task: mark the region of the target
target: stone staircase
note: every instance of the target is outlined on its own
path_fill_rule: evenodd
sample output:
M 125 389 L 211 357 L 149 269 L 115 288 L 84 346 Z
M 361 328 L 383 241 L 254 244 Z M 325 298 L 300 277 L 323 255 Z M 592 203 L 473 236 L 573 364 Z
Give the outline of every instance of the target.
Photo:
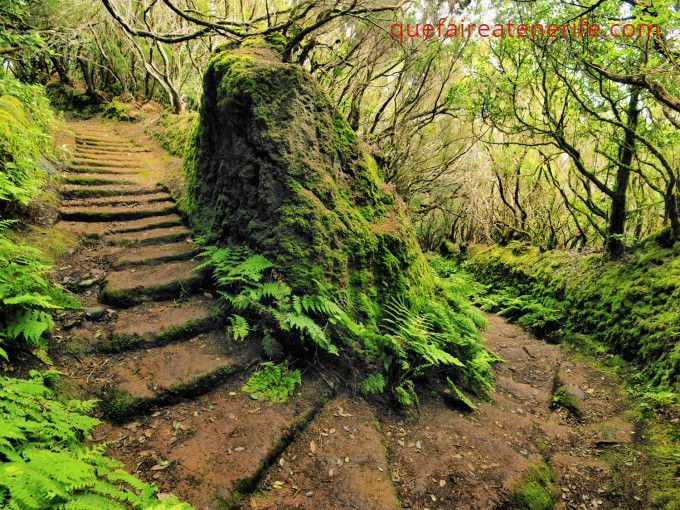
M 108 421 L 98 431 L 114 442 L 110 451 L 140 475 L 187 499 L 198 508 L 237 506 L 245 501 L 267 471 L 300 430 L 306 428 L 330 397 L 330 392 L 314 377 L 306 376 L 302 393 L 285 404 L 273 405 L 257 401 L 240 391 L 249 368 L 259 361 L 259 350 L 252 345 L 228 345 L 216 301 L 211 297 L 207 275 L 195 258 L 198 252 L 169 192 L 149 182 L 148 174 L 139 156 L 149 150 L 104 130 L 77 132 L 75 136 L 75 157 L 64 173 L 62 186 L 61 227 L 94 243 L 92 260 L 103 256 L 105 274 L 85 315 L 103 315 L 99 320 L 83 321 L 69 331 L 70 337 L 84 339 L 86 355 L 68 371 L 86 394 L 100 398 Z M 399 508 L 392 489 L 392 505 L 365 508 Z M 266 507 L 266 498 L 258 498 L 258 508 Z M 390 485 L 387 470 L 383 469 L 383 482 Z M 311 493 L 304 497 L 310 505 L 316 500 Z

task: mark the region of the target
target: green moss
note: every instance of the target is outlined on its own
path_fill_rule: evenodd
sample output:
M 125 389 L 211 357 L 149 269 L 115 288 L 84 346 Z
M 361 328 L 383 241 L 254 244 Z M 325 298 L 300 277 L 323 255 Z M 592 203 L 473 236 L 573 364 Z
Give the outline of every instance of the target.
M 555 498 L 556 490 L 553 480 L 552 473 L 548 465 L 544 463 L 540 463 L 532 466 L 527 473 L 522 478 L 521 482 L 510 491 L 509 500 L 512 508 L 518 510 L 551 510 Z
M 244 246 L 271 261 L 276 269 L 272 279 L 285 282 L 295 296 L 315 295 L 321 288 L 348 312 L 342 323 L 326 325 L 332 331 L 334 352 L 342 348 L 341 362 L 352 366 L 357 388 L 370 373 L 381 372 L 385 377 L 384 388 L 415 403 L 411 377 L 419 376 L 429 367 L 447 365 L 443 371 L 465 384 L 472 383 L 481 393 L 484 385 L 475 380 L 490 378 L 472 308 L 462 306 L 450 309 L 439 278 L 433 275 L 418 244 L 403 206 L 383 183 L 378 166 L 357 141 L 357 137 L 319 85 L 301 66 L 283 63 L 271 45 L 252 42 L 239 48 L 230 45 L 212 55 L 205 76 L 200 118 L 185 152 L 185 172 L 189 191 L 181 206 L 210 244 L 225 247 Z M 407 329 L 405 322 L 431 321 L 432 327 Z M 403 336 L 415 331 L 423 333 L 417 338 Z
M 511 318 L 519 320 L 538 308 L 525 305 L 530 302 L 541 304 L 540 316 L 557 339 L 568 333 L 588 335 L 625 359 L 642 367 L 642 376 L 661 391 L 672 389 L 677 393 L 680 383 L 680 307 L 680 258 L 674 250 L 658 244 L 658 235 L 644 242 L 624 260 L 617 262 L 606 261 L 600 254 L 584 255 L 555 251 L 541 253 L 538 249 L 513 243 L 506 247 L 491 247 L 475 250 L 468 263 L 468 267 L 499 296 L 505 295 L 495 310 L 506 308 L 512 299 L 519 299 L 524 303 Z
M 578 398 L 568 391 L 568 387 L 560 386 L 553 392 L 551 406 L 554 407 L 562 407 L 568 410 L 576 416 L 581 416 L 581 406 Z
M 135 406 L 139 403 L 139 399 L 132 397 L 129 393 L 122 391 L 114 391 L 108 393 L 102 397 L 101 403 L 102 411 L 107 418 L 114 421 L 120 421 L 125 419 L 131 415 L 135 410 Z
M 115 98 L 102 108 L 102 115 L 106 118 L 121 121 L 125 121 L 129 122 L 138 120 L 137 116 L 133 111 L 134 105 L 129 103 L 125 103 Z
M 197 117 L 197 112 L 189 111 L 178 115 L 170 114 L 166 112 L 161 115 L 156 124 L 148 130 L 149 134 L 170 154 L 176 156 L 183 156 L 192 134 Z
M 42 154 L 48 154 L 52 151 L 48 129 L 51 117 L 42 112 L 43 108 L 49 110 L 47 103 L 39 88 L 23 85 L 0 72 L 0 216 L 5 217 L 14 216 L 17 209 L 25 206 L 39 194 L 46 177 L 44 172 L 38 165 L 38 160 Z M 34 105 L 24 108 L 23 101 L 33 99 Z M 3 94 L 4 90 L 16 95 Z M 34 99 L 33 94 L 39 94 Z

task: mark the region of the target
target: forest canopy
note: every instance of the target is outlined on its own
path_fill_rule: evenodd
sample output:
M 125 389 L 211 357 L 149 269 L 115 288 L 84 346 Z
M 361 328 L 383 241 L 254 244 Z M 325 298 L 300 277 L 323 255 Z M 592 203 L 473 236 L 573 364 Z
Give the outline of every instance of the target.
M 58 2 L 2 0 L 1 52 L 8 68 L 23 81 L 56 82 L 62 86 L 83 89 L 87 101 L 95 103 L 113 98 L 160 101 L 176 113 L 199 106 L 201 74 L 212 51 L 220 44 L 265 37 L 282 45 L 282 59 L 305 67 L 324 86 L 352 128 L 375 156 L 386 180 L 405 198 L 415 220 L 422 246 L 433 250 L 446 241 L 457 243 L 522 240 L 547 248 L 604 248 L 613 258 L 658 228 L 668 227 L 671 239 L 680 239 L 680 183 L 678 173 L 678 142 L 680 123 L 680 76 L 678 60 L 678 7 L 670 0 L 607 0 L 585 4 L 547 1 L 517 2 L 394 1 L 375 0 L 239 1 L 145 0 L 140 2 L 67 0 Z M 436 24 L 443 21 L 512 24 L 587 24 L 630 26 L 636 32 L 634 37 L 591 37 L 581 31 L 557 37 L 436 37 Z M 394 26 L 434 23 L 433 38 L 393 37 Z M 650 26 L 660 26 L 659 32 L 637 29 Z

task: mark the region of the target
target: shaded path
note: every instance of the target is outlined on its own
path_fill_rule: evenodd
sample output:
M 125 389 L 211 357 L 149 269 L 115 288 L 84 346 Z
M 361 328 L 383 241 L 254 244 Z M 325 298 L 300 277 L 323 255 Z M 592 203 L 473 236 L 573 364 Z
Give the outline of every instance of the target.
M 625 414 L 625 400 L 614 379 L 570 358 L 562 348 L 542 342 L 495 316 L 488 316 L 487 344 L 507 362 L 497 365 L 494 403 L 480 403 L 478 412 L 467 414 L 448 408 L 437 395 L 424 397 L 419 421 L 345 395 L 335 396 L 318 375 L 305 373 L 301 393 L 283 405 L 254 401 L 239 390 L 251 368 L 260 358 L 258 345 L 228 345 L 203 273 L 196 270 L 196 249 L 168 191 L 156 185 L 161 160 L 151 148 L 96 122 L 75 124 L 75 158 L 64 175 L 60 228 L 82 242 L 60 262 L 60 275 L 89 308 L 83 316 L 65 316 L 57 335 L 61 342 L 60 365 L 83 394 L 101 397 L 108 416 L 117 420 L 100 426 L 97 439 L 111 439 L 110 454 L 124 461 L 131 471 L 201 508 L 237 506 L 256 509 L 488 509 L 504 507 L 512 490 L 533 466 L 545 461 L 554 473 L 558 494 L 555 508 L 582 509 L 644 508 L 645 481 L 639 478 L 634 429 Z M 580 412 L 578 417 L 565 409 L 550 409 L 556 378 L 577 398 Z M 613 451 L 629 453 L 629 465 L 615 473 L 607 461 Z

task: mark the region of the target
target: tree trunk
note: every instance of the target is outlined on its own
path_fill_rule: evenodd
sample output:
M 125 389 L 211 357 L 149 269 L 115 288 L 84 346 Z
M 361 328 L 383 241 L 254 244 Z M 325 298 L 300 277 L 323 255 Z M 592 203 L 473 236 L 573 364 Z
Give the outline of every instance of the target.
M 96 95 L 96 90 L 92 76 L 90 72 L 90 67 L 86 61 L 82 58 L 78 58 L 78 63 L 80 67 L 86 87 L 86 93 L 94 98 Z
M 630 166 L 632 162 L 635 148 L 635 132 L 637 128 L 639 115 L 638 104 L 639 89 L 635 87 L 632 92 L 628 108 L 628 121 L 623 143 L 619 149 L 619 164 L 617 170 L 615 187 L 611 196 L 611 205 L 607 237 L 607 253 L 613 259 L 619 258 L 623 255 L 625 248 L 623 237 L 625 233 L 625 227 L 627 212 L 627 190 L 630 177 Z
M 63 66 L 60 60 L 56 57 L 51 57 L 50 59 L 55 71 L 59 77 L 60 82 L 67 85 L 71 86 L 72 84 L 71 80 Z
M 670 224 L 672 240 L 676 241 L 680 241 L 680 182 L 676 179 L 675 175 L 671 175 L 671 179 L 667 186 L 664 198 L 665 206 L 665 212 Z

